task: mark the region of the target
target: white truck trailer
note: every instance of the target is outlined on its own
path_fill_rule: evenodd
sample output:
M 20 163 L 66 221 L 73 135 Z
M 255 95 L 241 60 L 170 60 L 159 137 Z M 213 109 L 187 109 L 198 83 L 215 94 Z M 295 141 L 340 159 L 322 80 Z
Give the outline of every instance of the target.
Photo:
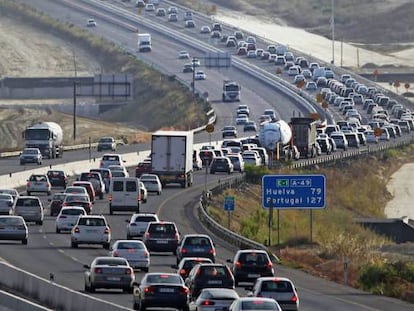
M 29 127 L 24 130 L 22 134 L 24 141 L 24 147 L 29 148 L 38 148 L 44 157 L 51 158 L 57 158 L 62 157 L 63 151 L 63 131 L 60 125 L 54 122 L 40 122 Z
M 138 36 L 138 48 L 139 52 L 149 52 L 153 49 L 152 48 L 151 34 L 147 33 L 139 33 Z
M 151 149 L 152 174 L 157 174 L 163 186 L 172 183 L 178 183 L 183 188 L 192 186 L 193 180 L 193 163 L 192 159 L 193 151 L 193 132 L 179 131 L 158 131 L 152 134 Z

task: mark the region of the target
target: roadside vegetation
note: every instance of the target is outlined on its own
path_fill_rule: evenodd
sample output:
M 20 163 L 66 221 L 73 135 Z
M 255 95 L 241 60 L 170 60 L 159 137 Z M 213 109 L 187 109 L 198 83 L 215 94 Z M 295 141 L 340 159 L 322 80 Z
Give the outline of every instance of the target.
M 227 189 L 221 195 L 213 197 L 208 211 L 216 221 L 227 227 L 228 223 L 227 213 L 223 213 L 224 196 L 235 196 L 235 210 L 231 216 L 231 229 L 255 241 L 268 245 L 268 211 L 261 207 L 261 177 L 265 174 L 325 174 L 327 183 L 326 196 L 327 203 L 325 210 L 313 210 L 312 237 L 310 235 L 310 210 L 280 210 L 280 232 L 278 245 L 278 222 L 276 209 L 273 214 L 270 244 L 270 248 L 280 259 L 282 263 L 331 280 L 376 293 L 408 300 L 414 303 L 414 274 L 413 257 L 401 253 L 397 245 L 388 239 L 356 224 L 354 219 L 364 217 L 384 218 L 384 210 L 386 203 L 393 197 L 387 190 L 386 185 L 390 177 L 403 163 L 412 162 L 414 146 L 390 150 L 374 156 L 370 155 L 362 159 L 343 161 L 306 170 L 290 170 L 285 167 L 275 170 L 249 167 L 246 171 L 246 182 L 236 189 Z M 389 252 L 392 248 L 396 252 Z
M 54 19 L 49 16 L 34 10 L 29 6 L 5 0 L 0 0 L 0 16 L 6 16 L 19 22 L 28 24 L 32 27 L 48 33 L 52 33 L 56 36 L 65 40 L 77 48 L 87 51 L 101 64 L 103 73 L 125 73 L 132 74 L 134 78 L 133 99 L 121 108 L 97 116 L 93 121 L 96 127 L 100 127 L 98 120 L 116 123 L 124 128 L 130 128 L 135 132 L 125 131 L 125 136 L 133 134 L 125 139 L 130 142 L 139 141 L 145 136 L 137 129 L 144 129 L 149 132 L 162 128 L 186 130 L 200 126 L 206 123 L 207 119 L 205 113 L 212 108 L 198 97 L 193 97 L 189 89 L 180 84 L 173 76 L 167 76 L 157 71 L 150 66 L 140 61 L 117 46 L 99 37 L 84 29 L 79 28 L 72 24 L 63 23 Z M 45 113 L 50 116 L 45 120 L 45 115 L 36 112 L 36 118 L 31 118 L 29 113 L 25 113 L 25 118 L 21 118 L 18 124 L 10 122 L 6 130 L 2 127 L 2 136 L 11 133 L 21 133 L 26 126 L 38 121 L 56 121 L 49 111 Z M 115 135 L 116 131 L 112 131 L 111 127 L 103 125 L 97 133 L 98 137 L 92 137 L 93 142 L 102 135 Z M 77 143 L 87 142 L 92 131 L 83 132 L 79 130 Z M 70 139 L 71 130 L 67 129 L 65 139 L 73 143 Z M 1 151 L 10 148 L 10 144 L 0 144 Z M 78 128 L 82 128 L 83 118 L 78 118 Z M 11 141 L 11 139 L 2 139 L 2 141 Z M 69 121 L 72 115 L 67 115 Z

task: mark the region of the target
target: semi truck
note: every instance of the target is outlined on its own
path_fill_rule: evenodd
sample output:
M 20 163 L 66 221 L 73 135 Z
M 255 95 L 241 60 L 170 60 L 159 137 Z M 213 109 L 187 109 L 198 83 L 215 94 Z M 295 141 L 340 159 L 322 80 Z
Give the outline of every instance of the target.
M 24 141 L 24 148 L 38 148 L 42 154 L 43 157 L 52 158 L 57 158 L 62 157 L 63 151 L 63 133 L 62 129 L 60 125 L 54 122 L 41 122 L 28 127 L 24 130 L 22 134 Z
M 239 83 L 235 81 L 228 80 L 224 80 L 223 83 L 223 87 L 222 100 L 223 102 L 227 102 L 240 101 L 241 99 L 241 87 Z
M 318 155 L 317 136 L 317 127 L 319 122 L 312 118 L 304 117 L 295 117 L 291 119 L 290 124 L 292 131 L 292 145 L 296 146 L 300 153 L 301 157 L 309 158 L 310 157 L 315 157 Z
M 157 174 L 163 186 L 174 183 L 176 184 L 180 184 L 182 188 L 189 187 L 193 184 L 193 163 L 192 159 L 193 151 L 193 142 L 194 136 L 193 132 L 179 131 L 158 131 L 152 134 L 151 147 L 151 158 L 152 174 Z
M 142 33 L 138 34 L 138 48 L 139 52 L 150 52 L 152 49 L 151 34 L 147 33 Z

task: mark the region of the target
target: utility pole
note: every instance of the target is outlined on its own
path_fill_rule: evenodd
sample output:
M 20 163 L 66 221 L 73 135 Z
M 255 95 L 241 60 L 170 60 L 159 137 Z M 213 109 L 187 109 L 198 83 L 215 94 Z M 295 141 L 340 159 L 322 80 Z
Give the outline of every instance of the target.
M 195 94 L 195 71 L 196 65 L 195 63 L 196 59 L 194 56 L 192 59 L 192 66 L 193 70 L 192 75 L 192 93 L 194 97 Z
M 331 0 L 331 19 L 332 37 L 332 59 L 331 63 L 334 64 L 335 62 L 335 49 L 334 51 L 335 45 L 335 28 L 334 11 L 334 4 L 335 0 Z
M 72 51 L 73 53 L 73 57 L 74 71 L 75 79 L 73 87 L 73 141 L 77 140 L 76 139 L 76 104 L 77 99 L 76 97 L 77 89 L 76 91 L 77 83 L 77 64 L 76 59 L 75 50 L 73 47 Z

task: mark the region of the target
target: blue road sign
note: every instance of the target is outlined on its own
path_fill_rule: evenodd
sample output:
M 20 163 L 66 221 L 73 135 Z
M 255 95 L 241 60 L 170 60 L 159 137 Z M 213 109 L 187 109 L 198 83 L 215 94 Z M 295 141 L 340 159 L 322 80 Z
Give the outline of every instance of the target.
M 262 179 L 262 204 L 263 208 L 288 209 L 320 209 L 325 208 L 326 180 L 324 175 L 265 175 Z
M 227 211 L 234 211 L 235 206 L 234 201 L 234 197 L 232 196 L 226 196 L 224 200 L 224 210 Z

